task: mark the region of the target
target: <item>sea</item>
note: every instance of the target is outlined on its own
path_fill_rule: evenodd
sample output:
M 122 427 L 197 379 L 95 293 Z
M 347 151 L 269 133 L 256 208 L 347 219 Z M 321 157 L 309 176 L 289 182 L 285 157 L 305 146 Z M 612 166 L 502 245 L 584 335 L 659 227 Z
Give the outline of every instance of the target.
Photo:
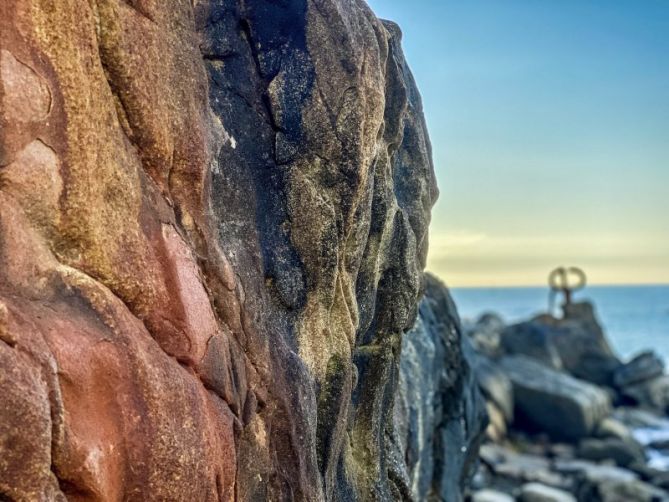
M 614 350 L 625 360 L 641 351 L 651 349 L 656 351 L 669 364 L 669 285 L 645 286 L 590 286 L 575 293 L 574 301 L 588 300 L 594 303 L 598 317 Z M 520 322 L 536 314 L 547 312 L 549 308 L 549 290 L 545 287 L 496 287 L 492 288 L 452 288 L 451 292 L 456 302 L 461 318 L 474 320 L 484 312 L 496 312 L 508 323 Z

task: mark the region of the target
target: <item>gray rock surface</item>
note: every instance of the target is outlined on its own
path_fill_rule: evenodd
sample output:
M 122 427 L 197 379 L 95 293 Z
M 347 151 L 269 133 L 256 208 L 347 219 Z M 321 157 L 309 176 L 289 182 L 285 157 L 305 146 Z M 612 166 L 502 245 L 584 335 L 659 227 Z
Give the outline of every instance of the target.
M 609 345 L 602 328 L 597 319 L 593 304 L 587 302 L 570 304 L 564 308 L 564 318 L 558 319 L 550 315 L 541 315 L 523 324 L 533 326 L 534 337 L 544 340 L 540 343 L 545 347 L 544 352 L 554 359 L 553 352 L 557 352 L 561 367 L 576 377 L 600 385 L 612 385 L 613 373 L 621 364 Z M 542 360 L 547 360 L 545 355 Z M 550 364 L 555 367 L 554 362 Z
M 556 336 L 555 328 L 535 321 L 521 323 L 507 327 L 502 333 L 501 338 L 501 344 L 504 350 L 507 354 L 528 356 L 539 361 L 549 367 L 556 369 L 562 369 L 562 361 L 555 345 L 554 338 Z
M 594 483 L 598 483 L 606 481 L 612 481 L 618 483 L 632 482 L 638 480 L 639 476 L 630 470 L 610 465 L 605 465 L 583 460 L 557 460 L 553 466 L 556 471 L 568 474 L 580 474 L 586 479 Z
M 514 502 L 515 498 L 503 492 L 489 489 L 484 489 L 474 492 L 471 498 L 471 502 Z
M 550 460 L 543 456 L 519 453 L 499 445 L 487 443 L 480 447 L 481 459 L 491 470 L 496 475 L 506 479 L 517 485 L 528 482 L 536 482 L 559 487 L 565 485 L 565 479 L 558 473 L 553 471 Z
M 484 356 L 478 355 L 474 357 L 474 371 L 479 385 L 483 393 L 487 400 L 495 404 L 502 412 L 506 421 L 513 422 L 513 409 L 514 405 L 513 388 L 511 381 L 504 371 L 494 362 Z
M 580 442 L 577 453 L 577 456 L 586 460 L 597 461 L 614 461 L 618 466 L 627 467 L 635 463 L 643 464 L 645 460 L 644 448 L 632 438 L 625 439 L 613 438 L 599 439 L 589 438 Z
M 507 327 L 502 333 L 501 345 L 508 354 L 518 354 L 532 357 L 555 369 L 564 369 L 576 377 L 601 385 L 612 385 L 613 373 L 620 367 L 621 363 L 610 348 L 603 331 L 596 318 L 594 307 L 588 302 L 571 304 L 564 310 L 564 318 L 558 319 L 550 315 L 541 315 L 531 320 Z
M 664 373 L 664 362 L 654 351 L 646 351 L 639 354 L 625 364 L 616 369 L 613 376 L 613 381 L 616 386 L 620 388 L 639 383 L 659 376 Z
M 500 353 L 501 334 L 505 327 L 504 321 L 497 315 L 493 313 L 483 313 L 475 322 L 471 322 L 464 324 L 464 331 L 471 339 L 474 347 L 477 351 L 490 357 L 497 357 Z
M 619 421 L 628 427 L 634 429 L 642 428 L 645 429 L 669 430 L 669 419 L 660 416 L 647 410 L 626 406 L 624 407 L 619 407 L 614 410 L 612 417 Z
M 258 475 L 252 470 L 242 472 L 244 484 L 252 487 L 248 493 L 275 499 L 289 498 L 354 500 L 395 499 L 407 496 L 401 459 L 396 458 L 392 421 L 402 335 L 414 325 L 422 288 L 430 209 L 437 196 L 430 146 L 419 94 L 401 50 L 401 32 L 397 24 L 379 21 L 363 0 L 287 1 L 252 0 L 243 2 L 216 0 L 203 4 L 199 18 L 204 37 L 202 49 L 209 77 L 209 97 L 212 109 L 229 138 L 216 155 L 210 183 L 211 210 L 221 245 L 238 277 L 249 335 L 245 340 L 247 349 L 267 356 L 256 359 L 258 368 L 271 367 L 272 396 L 271 447 L 266 462 L 280 464 Z
M 488 400 L 486 403 L 486 408 L 489 422 L 486 431 L 486 437 L 495 442 L 501 442 L 506 437 L 508 429 L 507 421 L 503 413 L 494 402 Z
M 415 327 L 403 337 L 400 365 L 399 391 L 396 395 L 394 419 L 397 442 L 399 449 L 398 458 L 406 459 L 407 475 L 410 494 L 417 500 L 425 500 L 428 496 L 455 502 L 461 500 L 464 486 L 474 467 L 485 423 L 485 406 L 467 360 L 469 340 L 462 335 L 458 313 L 446 287 L 435 278 L 427 274 L 425 294 L 419 308 L 420 314 Z
M 669 500 L 669 495 L 664 491 L 669 485 L 665 459 L 669 451 L 669 420 L 663 417 L 669 403 L 669 377 L 664 376 L 664 364 L 654 353 L 645 352 L 623 365 L 612 351 L 596 318 L 593 306 L 587 302 L 565 306 L 564 318 L 558 319 L 550 315 L 541 315 L 502 330 L 498 351 L 490 350 L 491 344 L 476 344 L 480 349 L 474 366 L 491 418 L 486 441 L 480 448 L 481 464 L 472 486 L 500 491 L 521 501 L 610 502 L 660 501 Z M 513 420 L 502 410 L 513 403 Z
M 661 375 L 620 388 L 621 395 L 639 406 L 656 412 L 664 416 L 669 409 L 669 375 Z
M 586 380 L 599 385 L 610 385 L 613 373 L 621 364 L 618 358 L 614 353 L 597 318 L 594 306 L 590 301 L 570 304 L 564 308 L 564 318 L 554 322 L 555 326 L 563 330 L 553 339 L 559 353 L 565 369 L 578 378 Z
M 669 494 L 661 489 L 639 480 L 631 481 L 604 480 L 597 482 L 586 479 L 582 482 L 577 491 L 579 500 L 586 501 L 611 502 L 665 502 L 669 501 Z
M 599 422 L 610 413 L 610 403 L 608 395 L 598 388 L 590 384 L 546 367 L 534 359 L 522 356 L 508 356 L 500 359 L 500 365 L 510 378 L 513 388 L 517 423 L 524 423 L 532 429 L 546 433 L 557 439 L 576 440 L 589 436 Z
M 631 429 L 621 421 L 613 417 L 607 417 L 598 423 L 593 433 L 593 436 L 601 438 L 616 438 L 622 440 L 627 440 L 632 439 L 633 435 Z
M 576 502 L 576 498 L 571 493 L 545 485 L 538 483 L 529 483 L 522 486 L 518 500 L 521 502 Z

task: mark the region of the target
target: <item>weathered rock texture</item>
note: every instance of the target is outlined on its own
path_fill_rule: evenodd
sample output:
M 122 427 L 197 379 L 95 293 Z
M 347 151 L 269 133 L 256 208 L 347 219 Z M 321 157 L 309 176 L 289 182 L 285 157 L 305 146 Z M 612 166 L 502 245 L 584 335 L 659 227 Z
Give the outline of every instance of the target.
M 437 195 L 428 140 L 417 90 L 401 53 L 399 28 L 378 20 L 361 0 L 211 1 L 98 0 L 4 0 L 0 6 L 0 384 L 0 498 L 19 501 L 222 500 L 386 500 L 410 497 L 401 474 L 407 469 L 397 452 L 393 416 L 402 334 L 413 325 L 420 296 L 430 209 Z M 462 415 L 459 390 L 438 390 L 447 418 Z M 471 432 L 447 425 L 440 441 L 464 441 Z M 450 375 L 445 383 L 459 389 L 466 376 Z M 459 350 L 451 332 L 444 334 L 448 350 Z
M 431 275 L 427 275 L 426 293 L 420 305 L 420 314 L 415 326 L 403 339 L 400 372 L 400 389 L 396 396 L 395 421 L 400 454 L 406 463 L 406 477 L 411 495 L 417 500 L 444 500 L 450 502 L 461 501 L 466 483 L 476 464 L 479 443 L 482 439 L 486 420 L 485 403 L 481 395 L 468 358 L 470 354 L 469 341 L 463 334 L 457 309 L 446 287 Z
M 503 357 L 500 361 L 500 366 L 512 382 L 515 405 L 515 421 L 529 430 L 546 433 L 559 440 L 575 441 L 590 435 L 598 424 L 602 420 L 611 412 L 610 396 L 602 389 L 594 385 L 543 365 L 533 358 L 519 355 Z

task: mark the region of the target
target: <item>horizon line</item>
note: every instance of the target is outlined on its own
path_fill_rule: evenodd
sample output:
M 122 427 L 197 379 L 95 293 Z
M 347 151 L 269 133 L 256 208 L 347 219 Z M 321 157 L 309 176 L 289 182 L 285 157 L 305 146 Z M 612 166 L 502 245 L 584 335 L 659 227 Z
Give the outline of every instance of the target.
M 518 284 L 502 285 L 498 284 L 492 285 L 452 285 L 445 281 L 444 281 L 449 289 L 512 289 L 535 288 L 541 288 L 550 289 L 549 284 Z M 597 282 L 597 283 L 588 283 L 581 291 L 587 290 L 588 288 L 595 287 L 669 287 L 669 282 L 647 283 L 616 283 Z

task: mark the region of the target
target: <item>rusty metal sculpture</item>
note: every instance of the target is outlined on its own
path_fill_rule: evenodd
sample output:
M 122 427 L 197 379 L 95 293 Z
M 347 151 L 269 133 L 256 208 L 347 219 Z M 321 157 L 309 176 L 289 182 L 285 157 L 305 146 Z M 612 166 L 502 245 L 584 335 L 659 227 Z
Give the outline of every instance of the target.
M 549 274 L 548 280 L 551 290 L 549 300 L 549 313 L 554 311 L 556 297 L 560 292 L 564 297 L 563 309 L 566 306 L 571 305 L 574 292 L 582 289 L 586 286 L 587 280 L 585 272 L 581 269 L 577 267 L 558 267 Z M 575 278 L 575 282 L 571 282 L 571 278 Z

